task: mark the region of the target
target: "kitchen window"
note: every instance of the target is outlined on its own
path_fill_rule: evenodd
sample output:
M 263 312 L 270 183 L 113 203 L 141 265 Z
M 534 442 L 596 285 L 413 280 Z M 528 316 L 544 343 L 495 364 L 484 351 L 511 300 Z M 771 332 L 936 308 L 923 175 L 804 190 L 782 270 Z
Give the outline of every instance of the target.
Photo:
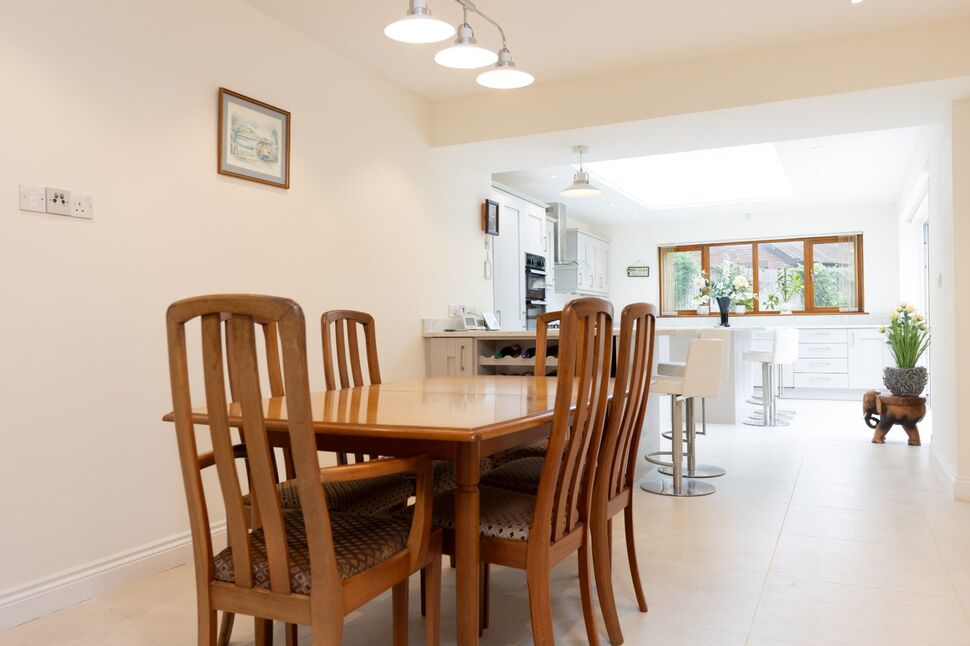
M 745 276 L 751 291 L 734 299 L 734 305 L 744 305 L 750 314 L 772 315 L 788 309 L 798 313 L 860 313 L 864 311 L 863 276 L 863 242 L 861 234 L 837 235 L 660 246 L 660 288 L 662 313 L 666 315 L 689 315 L 697 313 L 698 306 L 705 303 L 705 293 L 699 276 L 703 275 L 718 283 L 732 282 L 739 276 Z M 712 316 L 717 314 L 717 304 L 710 302 Z

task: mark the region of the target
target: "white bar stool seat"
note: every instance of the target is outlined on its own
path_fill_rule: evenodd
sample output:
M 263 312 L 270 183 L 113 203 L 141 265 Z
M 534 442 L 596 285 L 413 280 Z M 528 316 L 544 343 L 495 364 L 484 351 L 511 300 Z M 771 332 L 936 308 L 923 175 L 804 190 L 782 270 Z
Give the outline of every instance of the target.
M 683 497 L 709 495 L 717 489 L 708 482 L 684 479 L 683 432 L 682 404 L 686 404 L 688 445 L 692 450 L 695 435 L 693 405 L 693 398 L 715 396 L 720 393 L 722 341 L 714 339 L 695 339 L 690 342 L 683 376 L 658 375 L 651 383 L 651 391 L 660 394 L 669 394 L 672 398 L 673 435 L 671 451 L 657 451 L 646 456 L 647 462 L 671 469 L 672 479 L 660 477 L 642 483 L 641 489 L 655 494 Z M 692 451 L 688 451 L 688 471 L 694 467 Z M 671 456 L 671 461 L 660 460 L 660 456 Z

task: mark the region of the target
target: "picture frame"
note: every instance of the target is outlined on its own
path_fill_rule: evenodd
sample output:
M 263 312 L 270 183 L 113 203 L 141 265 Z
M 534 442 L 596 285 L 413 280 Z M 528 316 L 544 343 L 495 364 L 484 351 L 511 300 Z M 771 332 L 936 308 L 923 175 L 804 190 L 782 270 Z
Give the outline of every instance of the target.
M 636 265 L 632 266 L 627 266 L 627 277 L 636 277 L 645 278 L 650 276 L 650 267 L 641 265 Z
M 482 209 L 482 222 L 483 229 L 486 234 L 495 236 L 499 235 L 500 222 L 499 219 L 499 204 L 493 200 L 487 199 L 483 202 Z
M 219 174 L 286 189 L 290 187 L 290 150 L 291 114 L 287 111 L 227 89 L 220 86 L 218 96 L 218 136 L 217 169 Z

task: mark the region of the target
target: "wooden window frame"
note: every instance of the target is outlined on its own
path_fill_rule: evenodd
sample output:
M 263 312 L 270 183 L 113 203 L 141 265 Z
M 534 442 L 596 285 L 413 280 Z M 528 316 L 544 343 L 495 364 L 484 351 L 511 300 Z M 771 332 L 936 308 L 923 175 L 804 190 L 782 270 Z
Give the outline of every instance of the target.
M 804 299 L 805 309 L 792 311 L 796 315 L 840 315 L 865 314 L 864 287 L 864 261 L 863 257 L 864 243 L 862 232 L 849 234 L 816 236 L 798 236 L 782 238 L 774 238 L 658 246 L 658 267 L 659 293 L 662 317 L 705 316 L 697 314 L 696 310 L 678 310 L 674 313 L 663 310 L 665 292 L 663 259 L 665 252 L 676 252 L 701 251 L 701 269 L 710 277 L 710 252 L 712 247 L 750 245 L 752 249 L 752 290 L 755 295 L 753 311 L 746 312 L 746 316 L 771 316 L 780 315 L 779 311 L 762 311 L 759 295 L 760 289 L 758 271 L 758 252 L 760 244 L 800 242 L 803 244 L 803 267 L 814 267 L 814 245 L 841 242 L 852 240 L 855 245 L 856 311 L 846 311 L 836 307 L 814 307 L 814 277 L 811 271 L 805 277 Z M 708 316 L 718 316 L 717 304 L 712 300 L 710 304 L 711 312 Z

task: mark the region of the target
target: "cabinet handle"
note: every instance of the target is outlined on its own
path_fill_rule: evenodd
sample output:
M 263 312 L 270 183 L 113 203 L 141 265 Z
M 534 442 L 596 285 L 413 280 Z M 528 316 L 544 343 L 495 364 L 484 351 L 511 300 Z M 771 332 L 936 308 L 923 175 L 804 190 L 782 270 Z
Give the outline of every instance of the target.
M 459 356 L 460 360 L 460 371 L 464 372 L 465 369 L 464 364 L 464 355 L 465 345 L 463 344 L 461 345 L 460 346 L 460 352 Z

